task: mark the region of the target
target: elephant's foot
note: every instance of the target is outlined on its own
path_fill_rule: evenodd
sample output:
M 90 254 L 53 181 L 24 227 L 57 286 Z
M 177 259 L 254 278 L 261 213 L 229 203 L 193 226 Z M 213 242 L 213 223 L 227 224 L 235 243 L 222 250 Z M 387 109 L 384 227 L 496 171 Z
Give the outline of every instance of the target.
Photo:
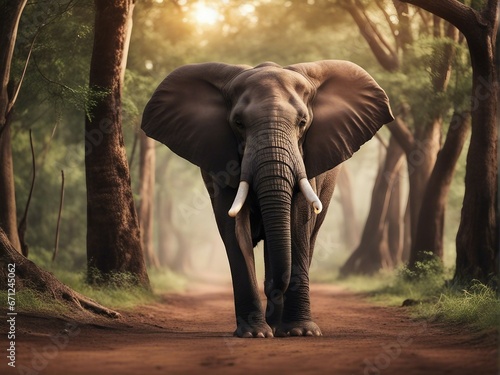
M 275 337 L 300 336 L 322 336 L 321 331 L 317 324 L 312 321 L 299 321 L 295 322 L 282 322 L 277 328 L 275 332 Z
M 237 328 L 233 335 L 242 338 L 270 338 L 274 337 L 273 330 L 268 324 L 264 322 L 265 323 L 251 324 L 253 325 L 247 324 L 238 324 Z

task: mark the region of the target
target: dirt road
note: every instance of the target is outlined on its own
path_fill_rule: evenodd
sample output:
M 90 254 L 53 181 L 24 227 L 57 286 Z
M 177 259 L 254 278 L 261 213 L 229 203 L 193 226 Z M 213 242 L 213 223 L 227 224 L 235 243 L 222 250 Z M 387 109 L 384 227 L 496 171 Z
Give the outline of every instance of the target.
M 448 327 L 435 323 L 410 319 L 405 308 L 382 307 L 374 305 L 362 297 L 329 285 L 312 285 L 313 317 L 322 329 L 324 336 L 319 338 L 240 339 L 230 336 L 234 327 L 231 291 L 227 287 L 205 288 L 164 296 L 161 302 L 129 312 L 124 312 L 120 322 L 75 325 L 60 319 L 21 315 L 17 316 L 16 370 L 7 367 L 8 360 L 2 354 L 1 373 L 66 375 L 115 374 L 364 374 L 483 374 L 498 374 L 498 341 L 494 334 L 462 332 L 461 327 Z M 5 343 L 6 332 L 2 332 L 1 343 Z

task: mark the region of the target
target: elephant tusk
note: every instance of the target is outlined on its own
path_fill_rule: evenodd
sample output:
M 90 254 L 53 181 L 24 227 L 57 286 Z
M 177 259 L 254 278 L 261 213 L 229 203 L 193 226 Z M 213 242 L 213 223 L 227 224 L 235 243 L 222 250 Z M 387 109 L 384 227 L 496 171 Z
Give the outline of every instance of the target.
M 247 197 L 249 190 L 249 186 L 248 182 L 244 181 L 240 181 L 240 182 L 236 196 L 234 201 L 229 211 L 228 212 L 229 216 L 234 217 L 236 217 L 239 212 L 243 206 Z
M 312 187 L 307 179 L 308 178 L 303 178 L 299 181 L 299 185 L 300 189 L 309 203 L 313 206 L 315 214 L 319 214 L 322 210 L 323 206 L 320 200 L 312 188 Z

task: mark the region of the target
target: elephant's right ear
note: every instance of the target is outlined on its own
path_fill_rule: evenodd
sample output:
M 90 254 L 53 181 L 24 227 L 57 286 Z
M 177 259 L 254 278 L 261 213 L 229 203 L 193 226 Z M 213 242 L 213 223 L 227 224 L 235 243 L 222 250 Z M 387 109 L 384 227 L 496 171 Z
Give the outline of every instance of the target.
M 141 127 L 148 136 L 168 146 L 173 152 L 197 165 L 207 172 L 217 175 L 222 171 L 234 174 L 239 165 L 238 143 L 228 123 L 229 112 L 230 108 L 222 92 L 224 86 L 240 73 L 251 67 L 230 65 L 219 63 L 203 63 L 183 66 L 175 70 L 159 85 L 146 106 L 143 115 Z M 225 178 L 225 183 L 237 186 L 239 176 L 228 175 L 231 179 Z

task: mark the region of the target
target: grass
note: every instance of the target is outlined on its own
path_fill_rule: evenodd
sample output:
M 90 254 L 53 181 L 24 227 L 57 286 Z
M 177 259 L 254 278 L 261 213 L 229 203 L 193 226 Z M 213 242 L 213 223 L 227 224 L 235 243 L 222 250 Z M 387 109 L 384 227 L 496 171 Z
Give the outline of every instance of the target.
M 124 274 L 117 274 L 113 276 L 112 282 L 103 287 L 93 287 L 85 282 L 85 273 L 80 273 L 59 268 L 49 270 L 55 275 L 58 280 L 67 285 L 74 290 L 94 300 L 104 306 L 114 309 L 131 309 L 139 305 L 151 303 L 157 301 L 160 294 L 168 292 L 179 291 L 185 287 L 187 280 L 183 277 L 167 269 L 157 270 L 148 270 L 152 291 L 146 291 L 143 289 L 132 285 L 130 275 Z M 55 302 L 51 296 L 46 296 L 30 289 L 17 290 L 16 297 L 16 310 L 60 314 L 68 311 L 66 306 L 60 302 Z M 0 291 L 0 300 L 7 301 L 7 291 Z M 4 306 L 8 304 L 5 302 Z
M 113 308 L 130 309 L 140 305 L 154 302 L 158 299 L 158 295 L 163 293 L 183 290 L 187 282 L 184 277 L 173 272 L 167 269 L 159 270 L 148 270 L 152 291 L 146 291 L 142 288 L 133 285 L 132 279 L 131 275 L 123 273 L 113 275 L 112 281 L 105 286 L 101 287 L 91 286 L 85 282 L 86 274 L 60 270 L 54 272 L 58 279 L 75 290 L 93 299 L 106 307 Z
M 500 301 L 494 290 L 478 282 L 467 289 L 459 290 L 450 289 L 445 292 L 441 293 L 439 299 L 434 303 L 424 304 L 416 306 L 416 313 L 423 318 L 441 320 L 458 324 L 469 324 L 479 329 L 500 329 Z
M 365 292 L 369 294 L 371 300 L 388 306 L 402 306 L 404 300 L 411 300 L 411 306 L 408 307 L 411 315 L 415 318 L 457 324 L 468 325 L 471 329 L 480 330 L 500 330 L 500 300 L 495 290 L 475 280 L 468 288 L 463 288 L 452 285 L 448 282 L 452 275 L 452 270 L 442 268 L 441 264 L 431 261 L 417 265 L 417 271 L 410 271 L 406 267 L 393 272 L 382 273 L 372 276 L 353 276 L 335 281 L 350 290 L 358 292 Z
M 16 291 L 15 300 L 16 304 L 15 305 L 16 311 L 22 310 L 23 311 L 30 311 L 42 313 L 55 313 L 62 314 L 68 311 L 67 307 L 63 303 L 53 300 L 49 300 L 39 293 L 30 289 L 25 289 Z M 0 300 L 5 301 L 2 305 L 7 306 L 8 295 L 6 291 L 0 291 Z

